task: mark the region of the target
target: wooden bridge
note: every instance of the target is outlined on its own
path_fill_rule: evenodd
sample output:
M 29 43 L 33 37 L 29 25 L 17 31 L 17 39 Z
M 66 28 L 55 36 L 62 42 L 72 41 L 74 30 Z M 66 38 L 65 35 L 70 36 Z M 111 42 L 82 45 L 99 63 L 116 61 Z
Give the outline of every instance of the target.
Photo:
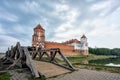
M 44 77 L 50 77 L 62 74 L 69 72 L 71 71 L 69 70 L 64 68 L 57 65 L 46 62 L 39 61 L 33 60 L 33 64 L 34 64 L 36 69 L 37 69 L 38 72 L 40 72 L 46 76 Z
M 33 48 L 29 48 L 27 47 L 21 46 L 19 42 L 16 44 L 17 45 L 13 47 L 12 45 L 10 50 L 9 47 L 7 52 L 6 50 L 6 54 L 5 57 L 4 57 L 1 59 L 3 64 L 11 64 L 6 68 L 8 69 L 12 69 L 16 66 L 20 67 L 21 68 L 25 65 L 31 70 L 32 74 L 36 77 L 43 77 L 43 76 L 47 78 L 50 77 L 56 76 L 62 74 L 73 71 L 74 69 L 72 65 L 65 56 L 61 53 L 60 49 L 56 48 L 47 50 L 43 50 L 39 49 L 37 51 Z M 56 58 L 56 54 L 57 56 L 59 55 L 66 64 L 66 66 L 64 65 L 58 64 L 60 63 L 56 60 L 55 56 Z M 44 58 L 49 58 L 45 60 Z

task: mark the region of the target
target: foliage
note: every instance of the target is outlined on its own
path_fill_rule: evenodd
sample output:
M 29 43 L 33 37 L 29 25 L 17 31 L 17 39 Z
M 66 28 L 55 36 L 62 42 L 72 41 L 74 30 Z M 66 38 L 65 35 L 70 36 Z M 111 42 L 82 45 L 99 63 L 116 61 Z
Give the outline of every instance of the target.
M 4 73 L 0 74 L 0 80 L 10 80 L 11 75 L 8 73 Z
M 90 60 L 89 63 L 91 64 L 104 65 L 110 63 L 119 64 L 120 62 L 120 57 L 115 57 L 117 58 L 112 57 L 114 58 L 101 59 L 95 60 Z
M 89 53 L 99 55 L 107 55 L 120 56 L 120 48 L 108 49 L 110 48 L 93 48 L 89 47 Z

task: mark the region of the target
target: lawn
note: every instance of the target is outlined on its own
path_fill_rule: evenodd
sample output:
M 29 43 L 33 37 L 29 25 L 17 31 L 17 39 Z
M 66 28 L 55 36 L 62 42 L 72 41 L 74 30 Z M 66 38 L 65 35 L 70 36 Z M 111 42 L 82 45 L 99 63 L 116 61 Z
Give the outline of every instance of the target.
M 83 61 L 95 60 L 100 59 L 104 59 L 112 57 L 113 56 L 106 56 L 98 55 L 100 56 L 91 54 L 88 56 L 79 56 L 81 55 L 75 56 L 70 56 L 66 58 L 73 64 L 78 63 L 79 63 Z M 57 59 L 57 60 L 59 63 L 63 63 L 64 65 L 64 62 L 60 60 Z

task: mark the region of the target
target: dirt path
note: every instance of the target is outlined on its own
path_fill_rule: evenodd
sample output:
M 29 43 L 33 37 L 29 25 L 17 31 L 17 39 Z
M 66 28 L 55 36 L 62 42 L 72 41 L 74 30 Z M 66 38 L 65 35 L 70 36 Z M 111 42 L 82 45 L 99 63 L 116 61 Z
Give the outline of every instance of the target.
M 114 73 L 105 72 L 101 71 L 89 70 L 85 69 L 81 69 L 79 70 L 69 74 L 59 76 L 54 78 L 48 79 L 49 80 L 120 80 L 120 74 Z

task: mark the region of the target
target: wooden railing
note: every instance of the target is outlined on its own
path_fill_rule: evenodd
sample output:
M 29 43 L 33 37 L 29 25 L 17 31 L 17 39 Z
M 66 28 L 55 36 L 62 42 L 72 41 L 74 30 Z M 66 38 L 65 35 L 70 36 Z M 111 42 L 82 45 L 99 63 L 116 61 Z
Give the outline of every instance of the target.
M 37 57 L 35 56 L 39 56 L 39 60 L 41 61 L 45 61 L 47 60 L 42 60 L 42 59 L 44 56 L 45 55 L 47 56 L 49 60 L 46 62 L 49 62 L 53 64 L 55 64 L 59 66 L 63 67 L 70 70 L 74 70 L 73 66 L 72 65 L 69 61 L 61 52 L 59 48 L 50 49 L 48 50 L 44 50 L 38 49 L 37 51 L 34 49 L 33 48 L 30 52 L 28 49 L 28 47 L 21 46 L 19 42 L 17 42 L 16 46 L 13 47 L 12 45 L 10 49 L 9 47 L 7 52 L 6 50 L 6 54 L 4 58 L 2 58 L 3 63 L 11 63 L 11 65 L 6 69 L 11 69 L 15 66 L 18 66 L 22 68 L 22 66 L 24 63 L 22 62 L 26 62 L 25 63 L 30 69 L 32 73 L 35 77 L 41 77 L 44 75 L 37 71 L 37 70 L 33 64 L 32 59 L 36 59 Z M 56 54 L 58 57 L 58 55 L 63 59 L 66 64 L 66 66 L 64 65 L 58 64 L 60 63 L 55 60 Z
M 68 59 L 62 54 L 59 48 L 52 48 L 54 49 L 45 50 L 31 51 L 29 52 L 33 55 L 32 58 L 34 59 L 39 58 L 40 61 L 46 61 L 52 63 L 53 63 L 62 67 L 72 70 L 74 70 L 73 66 L 72 65 Z M 59 57 L 57 56 L 61 57 L 62 61 L 63 59 L 66 64 L 66 66 L 64 65 L 58 64 L 60 63 L 56 61 L 56 56 Z M 48 60 L 44 60 L 41 58 L 44 58 L 44 55 L 47 56 Z M 39 57 L 36 57 L 37 56 Z

